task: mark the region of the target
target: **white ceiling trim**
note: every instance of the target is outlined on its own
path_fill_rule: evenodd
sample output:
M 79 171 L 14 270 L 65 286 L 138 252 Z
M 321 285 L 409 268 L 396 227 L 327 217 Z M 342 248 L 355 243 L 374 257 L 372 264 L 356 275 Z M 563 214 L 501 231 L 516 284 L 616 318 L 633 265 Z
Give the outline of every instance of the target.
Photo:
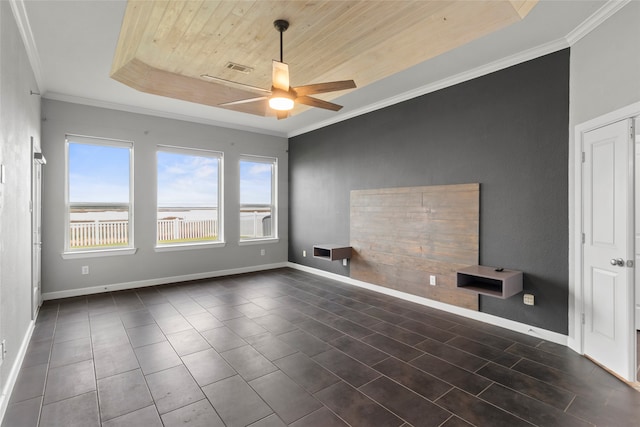
M 40 59 L 24 4 L 24 0 L 9 0 L 12 12 L 25 47 L 26 52 L 33 71 L 38 89 L 43 94 L 46 90 L 44 86 L 42 75 L 42 68 Z
M 501 59 L 420 87 L 414 89 L 352 111 L 348 113 L 336 115 L 327 120 L 319 122 L 307 127 L 298 129 L 289 133 L 288 136 L 293 137 L 355 117 L 390 106 L 439 90 L 477 78 L 560 50 L 569 47 L 568 42 L 563 38 L 557 40 Z
M 47 92 L 42 98 L 96 107 L 109 109 L 152 116 L 178 120 L 202 124 L 225 128 L 238 130 L 260 134 L 288 138 L 285 133 L 258 128 L 254 128 L 244 125 L 205 119 L 203 118 L 156 110 L 110 102 L 51 92 Z
M 571 47 L 577 42 L 588 34 L 621 9 L 632 0 L 610 0 L 605 4 L 582 23 L 569 33 L 565 38 Z
M 40 92 L 45 98 L 86 105 L 185 121 L 281 137 L 293 137 L 343 121 L 457 84 L 569 47 L 573 45 L 600 25 L 607 19 L 628 4 L 631 0 L 610 0 L 582 23 L 563 38 L 545 44 L 435 82 L 397 95 L 349 112 L 333 116 L 329 119 L 288 132 L 281 132 L 222 121 L 212 120 L 151 109 L 57 93 L 48 93 L 44 83 L 40 58 L 25 7 L 25 0 L 9 0 L 13 14 L 23 41 Z
M 384 108 L 439 90 L 477 78 L 560 50 L 570 46 L 566 39 L 562 38 L 557 40 L 501 59 L 484 65 L 414 89 L 349 112 L 335 115 L 329 119 L 315 123 L 310 126 L 297 129 L 287 133 L 265 130 L 227 122 L 222 122 L 139 107 L 56 93 L 46 93 L 43 98 L 85 105 L 124 111 L 203 124 L 228 128 L 275 136 L 290 138 Z

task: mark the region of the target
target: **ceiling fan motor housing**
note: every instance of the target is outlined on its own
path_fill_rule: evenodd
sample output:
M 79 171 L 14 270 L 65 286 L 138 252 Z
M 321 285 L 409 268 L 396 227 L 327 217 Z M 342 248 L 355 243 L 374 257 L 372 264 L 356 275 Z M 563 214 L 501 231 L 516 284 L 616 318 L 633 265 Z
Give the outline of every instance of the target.
M 287 20 L 279 19 L 274 21 L 274 27 L 281 33 L 287 30 L 289 26 L 289 22 Z

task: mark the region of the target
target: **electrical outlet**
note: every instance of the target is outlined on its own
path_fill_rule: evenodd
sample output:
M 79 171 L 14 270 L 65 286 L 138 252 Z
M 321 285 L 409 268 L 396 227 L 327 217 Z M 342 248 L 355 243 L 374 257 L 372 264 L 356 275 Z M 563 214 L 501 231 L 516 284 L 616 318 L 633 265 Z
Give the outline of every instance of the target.
M 307 256 L 306 250 L 303 250 L 302 252 L 302 256 L 305 257 Z
M 4 338 L 0 343 L 0 362 L 4 361 L 5 358 L 7 353 L 6 341 Z
M 266 251 L 265 249 L 261 249 L 260 251 L 260 255 L 263 256 L 265 255 Z
M 430 275 L 430 284 L 431 286 L 435 286 L 436 284 L 436 276 L 434 275 Z
M 89 273 L 89 266 L 82 266 L 81 271 L 82 275 L 88 275 Z
M 345 257 L 342 261 L 343 266 L 347 267 L 346 266 L 348 265 L 348 261 Z
M 534 295 L 530 294 L 524 294 L 523 298 L 523 302 L 526 306 L 527 305 L 533 306 L 535 302 Z

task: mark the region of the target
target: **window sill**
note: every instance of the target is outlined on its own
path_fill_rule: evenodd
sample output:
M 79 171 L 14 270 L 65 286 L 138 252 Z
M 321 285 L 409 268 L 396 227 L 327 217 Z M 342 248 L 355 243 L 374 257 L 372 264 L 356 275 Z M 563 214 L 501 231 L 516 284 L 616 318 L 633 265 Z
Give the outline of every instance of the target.
M 238 242 L 239 246 L 253 245 L 266 244 L 273 243 L 277 243 L 279 242 L 279 238 L 257 238 L 259 239 L 242 240 Z
M 214 248 L 225 247 L 226 243 L 224 242 L 210 242 L 208 243 L 200 243 L 178 244 L 171 244 L 156 246 L 154 247 L 155 252 L 162 252 L 179 251 L 190 250 L 205 249 Z
M 61 253 L 61 257 L 65 260 L 75 259 L 90 258 L 113 256 L 132 255 L 137 252 L 137 248 L 119 248 L 115 249 L 88 250 L 70 251 Z

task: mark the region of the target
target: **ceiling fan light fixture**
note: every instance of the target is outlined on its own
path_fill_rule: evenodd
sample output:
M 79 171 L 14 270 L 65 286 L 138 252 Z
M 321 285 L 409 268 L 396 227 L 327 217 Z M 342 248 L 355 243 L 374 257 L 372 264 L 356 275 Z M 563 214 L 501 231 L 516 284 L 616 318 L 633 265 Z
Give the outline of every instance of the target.
M 294 105 L 294 101 L 290 98 L 276 96 L 269 99 L 269 105 L 272 109 L 280 111 L 288 111 L 293 109 Z
M 273 95 L 269 98 L 268 102 L 270 107 L 275 110 L 282 111 L 289 111 L 293 109 L 294 105 L 294 100 L 290 93 L 280 90 L 274 88 Z

